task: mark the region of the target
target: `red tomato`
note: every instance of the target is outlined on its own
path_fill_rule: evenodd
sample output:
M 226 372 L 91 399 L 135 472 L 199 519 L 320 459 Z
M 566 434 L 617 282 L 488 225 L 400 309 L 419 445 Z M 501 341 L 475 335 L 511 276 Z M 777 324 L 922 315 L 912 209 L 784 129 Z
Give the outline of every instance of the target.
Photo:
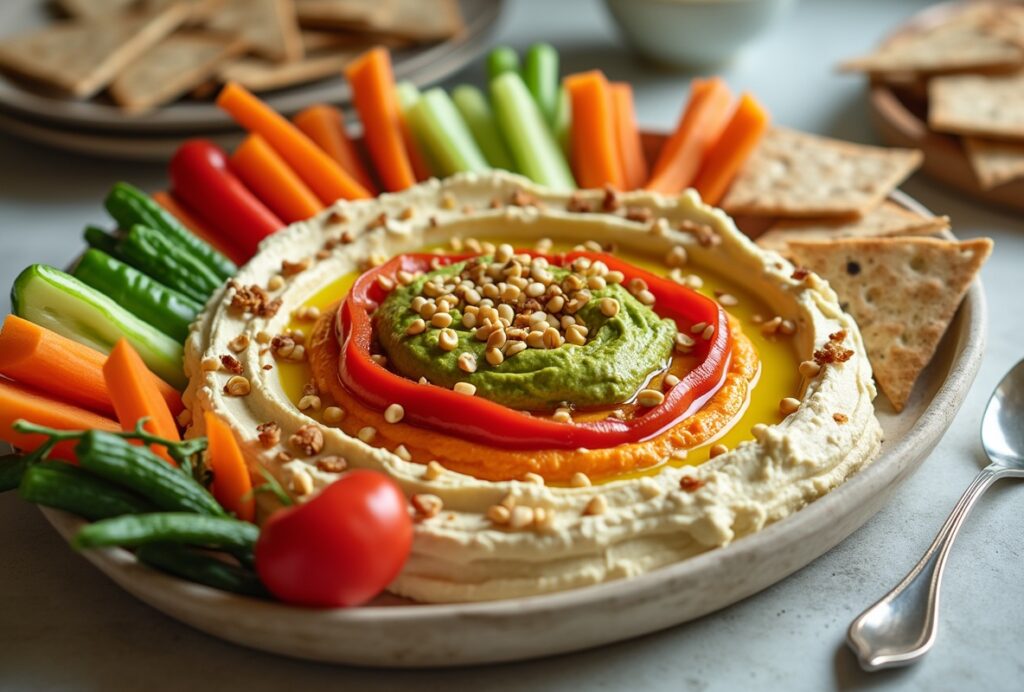
M 284 509 L 272 515 L 263 525 L 255 550 L 256 569 L 265 586 L 278 598 L 286 602 L 310 606 L 331 607 L 359 605 L 373 598 L 393 580 L 407 559 L 412 544 L 412 524 L 404 494 L 386 475 L 374 471 L 356 470 L 345 475 L 307 503 Z

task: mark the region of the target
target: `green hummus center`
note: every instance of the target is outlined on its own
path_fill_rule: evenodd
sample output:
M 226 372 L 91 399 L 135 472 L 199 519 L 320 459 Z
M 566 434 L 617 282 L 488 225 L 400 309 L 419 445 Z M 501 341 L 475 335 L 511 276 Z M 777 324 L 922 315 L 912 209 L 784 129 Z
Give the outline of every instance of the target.
M 569 268 L 554 267 L 523 256 L 508 258 L 512 251 L 504 245 L 495 257 L 480 257 L 409 278 L 391 292 L 374 315 L 379 342 L 391 369 L 412 380 L 423 378 L 436 385 L 452 388 L 464 381 L 474 386 L 476 395 L 520 410 L 550 410 L 566 403 L 579 408 L 606 406 L 629 401 L 655 373 L 663 370 L 669 363 L 677 331 L 673 320 L 663 319 L 621 284 L 622 276 L 598 263 L 580 262 Z

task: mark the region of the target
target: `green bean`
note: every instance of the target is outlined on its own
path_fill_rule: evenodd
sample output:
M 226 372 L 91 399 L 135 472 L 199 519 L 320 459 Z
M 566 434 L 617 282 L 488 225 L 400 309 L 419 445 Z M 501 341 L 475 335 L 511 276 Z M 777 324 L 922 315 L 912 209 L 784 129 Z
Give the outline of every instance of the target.
M 176 543 L 243 552 L 251 551 L 259 534 L 259 529 L 254 524 L 234 519 L 179 512 L 163 512 L 134 515 L 125 515 L 92 523 L 80 529 L 73 540 L 73 545 L 79 549 L 120 546 L 125 547 L 135 547 L 153 543 Z
M 31 465 L 25 470 L 19 488 L 19 495 L 27 501 L 63 510 L 90 520 L 103 519 L 128 514 L 150 511 L 151 506 L 137 496 L 82 470 L 61 462 L 47 461 Z
M 125 487 L 137 493 L 161 510 L 187 512 L 213 516 L 225 516 L 224 510 L 207 490 L 188 475 L 170 465 L 146 447 L 133 445 L 121 437 L 108 433 L 93 430 L 85 433 L 74 449 L 81 467 L 107 480 Z
M 136 556 L 139 561 L 152 567 L 178 577 L 214 588 L 239 594 L 260 597 L 267 597 L 269 593 L 252 570 L 226 562 L 216 557 L 190 547 L 172 543 L 150 543 L 139 547 L 136 551 Z

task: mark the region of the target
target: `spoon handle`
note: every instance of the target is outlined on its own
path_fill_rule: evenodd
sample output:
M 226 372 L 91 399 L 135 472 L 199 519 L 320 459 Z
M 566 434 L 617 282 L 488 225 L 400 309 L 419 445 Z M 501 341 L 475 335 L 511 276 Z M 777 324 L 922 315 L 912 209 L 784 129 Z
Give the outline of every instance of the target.
M 945 563 L 952 545 L 961 526 L 977 500 L 999 476 L 999 467 L 991 464 L 979 473 L 961 497 L 930 546 L 919 561 L 901 582 L 884 597 L 866 610 L 851 623 L 847 638 L 863 669 L 870 671 L 910 664 L 924 655 L 933 645 L 936 634 L 940 584 Z

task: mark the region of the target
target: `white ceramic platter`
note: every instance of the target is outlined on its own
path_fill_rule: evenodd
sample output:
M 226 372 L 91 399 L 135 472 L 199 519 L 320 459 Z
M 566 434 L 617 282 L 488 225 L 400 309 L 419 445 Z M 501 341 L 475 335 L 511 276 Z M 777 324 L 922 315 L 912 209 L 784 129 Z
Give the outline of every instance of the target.
M 210 101 L 183 100 L 142 116 L 128 116 L 112 104 L 101 100 L 75 101 L 34 89 L 0 74 L 0 108 L 19 119 L 52 129 L 62 129 L 81 134 L 85 130 L 153 135 L 157 133 L 191 134 L 233 129 L 233 122 Z M 438 81 L 469 63 L 487 48 L 489 36 L 501 12 L 503 0 L 459 0 L 466 30 L 451 40 L 414 49 L 396 51 L 394 55 L 395 77 L 422 86 Z M 340 76 L 260 95 L 278 112 L 290 116 L 315 102 L 346 103 L 351 99 L 348 86 Z M 44 0 L 1 0 L 0 5 L 0 38 L 15 35 L 45 25 L 52 17 Z
M 394 667 L 448 666 L 506 661 L 557 654 L 623 640 L 689 621 L 749 597 L 805 566 L 854 532 L 883 506 L 898 485 L 914 471 L 940 440 L 977 375 L 987 330 L 983 289 L 977 281 L 968 293 L 929 367 L 922 375 L 906 408 L 898 416 L 883 397 L 876 399 L 876 410 L 886 435 L 881 454 L 875 462 L 827 495 L 787 518 L 735 543 L 635 578 L 555 594 L 486 603 L 439 605 L 418 605 L 386 597 L 365 608 L 313 610 L 231 595 L 164 575 L 138 564 L 130 552 L 120 549 L 85 552 L 86 557 L 128 592 L 172 617 L 218 637 L 261 650 L 325 662 Z M 69 538 L 82 522 L 64 512 L 42 510 L 64 538 Z M 898 191 L 892 199 L 917 212 L 928 212 Z

